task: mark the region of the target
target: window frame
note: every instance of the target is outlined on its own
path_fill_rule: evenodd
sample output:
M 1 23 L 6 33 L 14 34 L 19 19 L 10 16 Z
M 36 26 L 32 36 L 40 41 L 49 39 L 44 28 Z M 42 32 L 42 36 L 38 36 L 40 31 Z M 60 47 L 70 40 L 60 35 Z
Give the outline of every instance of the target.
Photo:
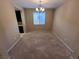
M 45 16 L 44 20 L 44 24 L 41 24 L 40 21 L 39 22 L 40 18 L 38 21 L 39 21 L 38 23 L 40 24 L 35 24 L 34 21 L 34 13 L 41 13 L 39 12 L 33 12 L 33 24 L 35 25 L 45 25 L 46 23 L 46 12 L 40 12 L 45 14 L 44 18 Z

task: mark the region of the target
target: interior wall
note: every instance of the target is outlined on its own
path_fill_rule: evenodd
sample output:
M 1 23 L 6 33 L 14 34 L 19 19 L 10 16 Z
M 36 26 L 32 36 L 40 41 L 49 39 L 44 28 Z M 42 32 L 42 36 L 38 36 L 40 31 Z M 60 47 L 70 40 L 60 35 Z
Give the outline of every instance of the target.
M 79 43 L 79 0 L 69 0 L 71 1 L 67 1 L 63 4 L 65 5 L 63 5 L 58 8 L 57 9 L 55 13 L 55 15 L 53 23 L 53 27 L 52 31 L 61 37 L 63 41 L 69 45 L 74 51 L 74 55 L 73 53 L 74 59 L 78 59 L 79 55 L 79 45 L 78 47 Z
M 8 55 L 6 45 L 7 47 L 7 42 L 6 38 L 3 27 L 2 26 L 1 21 L 0 22 L 0 59 L 8 59 Z M 1 17 L 0 15 L 0 21 L 1 19 Z
M 34 31 L 35 31 L 35 27 L 33 23 L 33 12 L 35 12 L 35 9 L 27 8 L 28 9 L 24 9 L 25 16 L 26 24 L 27 29 L 26 27 L 27 31 L 27 32 Z M 53 19 L 53 15 L 54 13 L 53 9 L 47 9 L 45 10 L 46 14 L 46 22 L 45 29 L 48 31 L 52 30 L 51 29 Z
M 0 14 L 1 18 L 0 21 L 1 22 L 5 33 L 4 33 L 6 37 L 5 42 L 6 40 L 7 44 L 6 47 L 7 45 L 7 50 L 12 46 L 19 36 L 19 33 L 17 23 L 15 12 L 14 6 L 13 6 L 11 1 L 9 0 L 0 0 Z M 3 41 L 3 43 L 4 43 L 4 42 Z M 1 44 L 1 43 L 0 42 L 0 44 Z
M 26 26 L 27 32 L 34 31 L 33 19 L 33 15 L 34 9 L 32 9 L 26 8 L 28 9 L 24 9 L 25 17 Z
M 52 29 L 52 24 L 54 17 L 54 11 L 55 13 L 54 9 L 47 9 L 45 10 L 46 14 L 46 27 L 45 25 L 46 31 L 51 31 Z

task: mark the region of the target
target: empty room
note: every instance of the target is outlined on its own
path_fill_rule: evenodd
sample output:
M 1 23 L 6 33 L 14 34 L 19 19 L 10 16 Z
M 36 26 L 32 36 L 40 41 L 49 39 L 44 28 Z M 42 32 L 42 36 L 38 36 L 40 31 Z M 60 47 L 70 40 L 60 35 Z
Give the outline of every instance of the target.
M 0 0 L 0 59 L 79 59 L 79 27 L 79 1 L 77 0 Z

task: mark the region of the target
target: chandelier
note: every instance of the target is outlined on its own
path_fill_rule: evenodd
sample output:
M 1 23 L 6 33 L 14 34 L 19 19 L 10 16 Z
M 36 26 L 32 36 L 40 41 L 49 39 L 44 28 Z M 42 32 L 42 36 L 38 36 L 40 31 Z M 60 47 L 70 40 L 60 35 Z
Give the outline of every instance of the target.
M 44 12 L 45 10 L 46 9 L 42 7 L 42 1 L 40 0 L 39 3 L 39 7 L 37 8 L 36 9 L 37 12 Z

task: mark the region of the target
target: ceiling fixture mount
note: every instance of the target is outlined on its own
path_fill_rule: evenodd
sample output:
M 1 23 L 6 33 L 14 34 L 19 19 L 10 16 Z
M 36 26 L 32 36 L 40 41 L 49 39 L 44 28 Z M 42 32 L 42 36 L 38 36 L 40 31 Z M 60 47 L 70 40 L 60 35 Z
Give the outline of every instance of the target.
M 44 12 L 45 10 L 46 9 L 42 7 L 42 1 L 40 0 L 39 3 L 39 7 L 37 8 L 36 9 L 37 12 Z

